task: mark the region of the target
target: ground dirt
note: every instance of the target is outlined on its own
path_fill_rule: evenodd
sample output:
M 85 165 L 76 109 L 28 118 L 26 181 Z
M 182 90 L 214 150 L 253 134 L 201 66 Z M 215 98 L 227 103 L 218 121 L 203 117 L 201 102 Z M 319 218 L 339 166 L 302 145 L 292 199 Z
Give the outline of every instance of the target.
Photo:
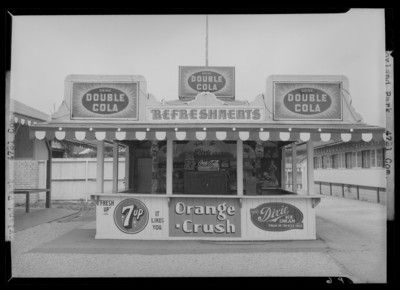
M 87 201 L 52 201 L 51 208 L 61 208 L 71 210 L 79 211 L 79 212 L 70 216 L 54 221 L 59 223 L 72 222 L 78 222 L 85 221 L 90 222 L 96 220 L 96 205 L 91 201 L 85 202 Z M 45 201 L 38 201 L 31 204 L 30 208 L 34 209 L 39 208 L 45 208 Z M 21 207 L 25 208 L 25 203 L 15 204 L 15 207 Z

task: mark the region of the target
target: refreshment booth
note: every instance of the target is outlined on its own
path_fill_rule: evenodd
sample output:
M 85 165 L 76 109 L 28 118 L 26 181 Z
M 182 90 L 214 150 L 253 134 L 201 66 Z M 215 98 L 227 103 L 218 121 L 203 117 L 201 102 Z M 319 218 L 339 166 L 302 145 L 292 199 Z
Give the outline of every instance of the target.
M 382 140 L 385 128 L 367 125 L 351 105 L 348 79 L 343 76 L 312 76 L 274 75 L 267 78 L 265 93 L 244 101 L 235 99 L 234 67 L 180 67 L 179 82 L 179 99 L 171 101 L 159 100 L 147 92 L 147 82 L 141 75 L 123 76 L 71 75 L 65 79 L 65 100 L 50 121 L 31 126 L 31 137 L 41 140 L 64 139 L 97 140 L 97 193 L 91 195 L 96 204 L 96 239 L 177 240 L 316 240 L 315 208 L 323 196 L 314 194 L 313 165 L 313 142 L 323 140 L 363 141 Z M 295 155 L 297 142 L 307 142 L 307 192 L 299 193 L 285 190 L 285 146 L 291 144 Z M 103 191 L 104 169 L 104 140 L 114 140 L 113 191 Z M 118 188 L 118 146 L 125 146 L 125 188 Z

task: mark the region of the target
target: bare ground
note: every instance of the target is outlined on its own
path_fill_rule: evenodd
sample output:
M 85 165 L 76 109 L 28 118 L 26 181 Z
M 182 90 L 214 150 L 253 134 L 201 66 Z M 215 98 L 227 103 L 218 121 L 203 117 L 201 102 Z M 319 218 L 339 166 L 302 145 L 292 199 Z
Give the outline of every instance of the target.
M 62 223 L 69 222 L 79 222 L 83 221 L 88 222 L 95 221 L 96 217 L 96 205 L 91 201 L 85 202 L 87 201 L 52 201 L 51 208 L 60 208 L 72 210 L 79 211 L 79 212 L 73 215 L 60 219 L 54 222 Z M 38 201 L 31 204 L 30 208 L 34 209 L 35 208 L 45 208 L 45 201 Z M 25 209 L 25 203 L 19 203 L 14 205 L 17 208 L 21 207 Z

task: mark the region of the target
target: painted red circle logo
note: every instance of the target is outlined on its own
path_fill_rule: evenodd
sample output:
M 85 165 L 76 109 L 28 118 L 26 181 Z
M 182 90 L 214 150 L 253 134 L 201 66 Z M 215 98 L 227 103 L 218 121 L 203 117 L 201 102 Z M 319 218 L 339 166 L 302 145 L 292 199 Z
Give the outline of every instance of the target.
M 146 226 L 148 222 L 149 218 L 149 213 L 147 208 L 144 203 L 138 200 L 134 199 L 126 199 L 119 203 L 115 209 L 114 214 L 114 219 L 115 223 L 120 230 L 125 233 L 130 234 L 134 234 L 138 233 L 143 230 Z

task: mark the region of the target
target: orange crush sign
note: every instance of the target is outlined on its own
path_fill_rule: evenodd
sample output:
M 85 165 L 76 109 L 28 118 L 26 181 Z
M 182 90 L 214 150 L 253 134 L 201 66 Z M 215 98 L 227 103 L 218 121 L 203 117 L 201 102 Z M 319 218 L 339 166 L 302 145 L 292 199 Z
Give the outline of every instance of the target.
M 214 237 L 218 238 L 235 237 L 241 237 L 241 223 L 239 199 L 218 199 L 218 201 L 210 198 L 173 198 L 170 209 L 169 220 L 169 231 L 170 237 Z

